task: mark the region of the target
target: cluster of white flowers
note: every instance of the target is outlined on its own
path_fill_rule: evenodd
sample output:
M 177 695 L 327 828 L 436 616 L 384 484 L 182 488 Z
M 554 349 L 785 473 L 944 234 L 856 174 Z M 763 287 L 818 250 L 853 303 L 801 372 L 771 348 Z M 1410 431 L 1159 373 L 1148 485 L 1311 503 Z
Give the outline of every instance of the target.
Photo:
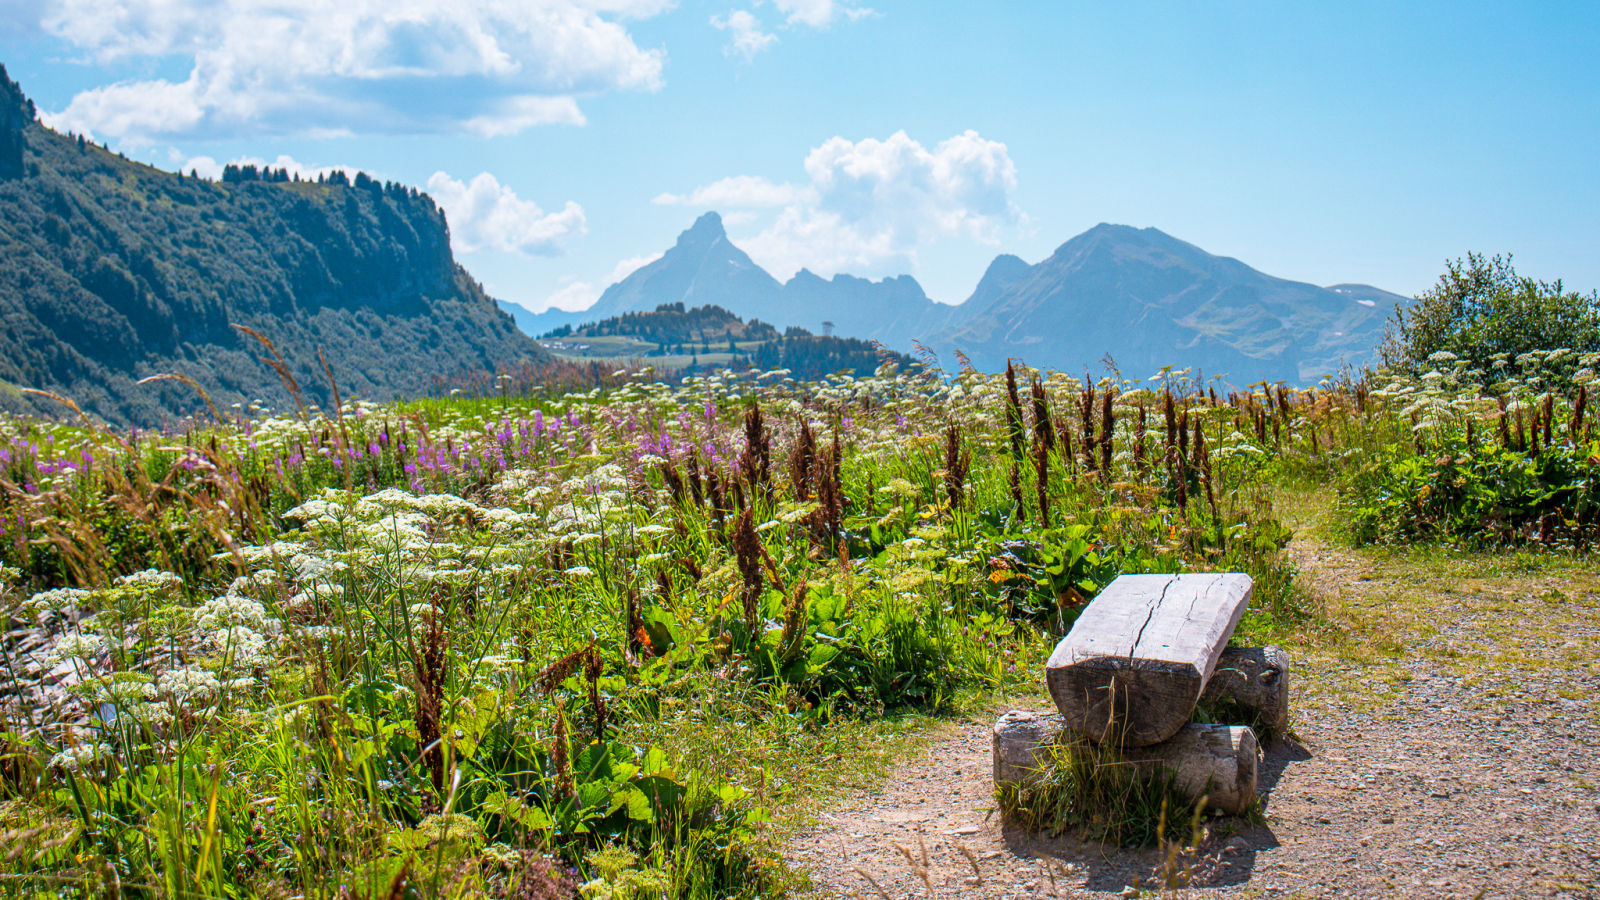
M 305 626 L 295 630 L 295 635 L 305 639 L 320 642 L 329 642 L 341 639 L 344 635 L 343 629 L 335 626 Z
M 280 560 L 289 559 L 298 554 L 306 552 L 307 548 L 305 544 L 300 542 L 279 540 L 265 545 L 240 547 L 235 551 L 224 551 L 212 557 L 218 560 L 232 560 L 236 554 L 244 563 L 255 566 L 274 564 Z
M 37 615 L 49 613 L 58 613 L 81 606 L 95 595 L 94 591 L 83 589 L 63 587 L 34 594 L 30 599 L 22 605 Z
M 61 636 L 46 656 L 46 665 L 54 666 L 66 661 L 93 661 L 105 650 L 105 642 L 101 635 L 72 632 Z
M 311 552 L 298 552 L 291 557 L 289 561 L 297 576 L 302 581 L 308 581 L 314 579 L 331 577 L 348 568 L 345 564 L 334 560 L 330 560 Z
M 1264 451 L 1253 443 L 1250 438 L 1236 430 L 1223 438 L 1220 444 L 1210 451 L 1214 459 L 1223 460 L 1236 456 L 1264 456 Z
M 407 504 L 408 507 L 436 518 L 442 518 L 467 513 L 481 512 L 481 508 L 472 502 L 458 496 L 447 494 L 430 494 L 411 498 Z
M 267 630 L 269 619 L 265 607 L 257 601 L 240 595 L 230 594 L 210 599 L 196 609 L 194 619 L 196 626 L 203 631 L 217 631 L 240 626 L 257 631 Z
M 62 770 L 75 774 L 80 773 L 88 766 L 95 762 L 113 755 L 110 744 L 100 743 L 98 744 L 84 744 L 74 747 L 65 748 L 52 756 L 48 763 L 49 768 Z
M 397 512 L 379 518 L 360 526 L 359 535 L 363 542 L 378 552 L 427 552 L 431 543 L 427 530 L 431 522 L 429 515 L 413 512 Z
M 157 689 L 159 694 L 173 699 L 182 704 L 190 704 L 211 699 L 221 691 L 221 683 L 214 673 L 202 667 L 190 666 L 165 672 L 157 679 Z
M 276 587 L 276 579 L 272 573 L 267 571 L 263 571 L 236 577 L 230 584 L 227 590 L 227 594 L 234 595 L 251 596 L 266 591 L 270 591 Z
M 286 603 L 287 608 L 293 610 L 299 610 L 319 600 L 331 602 L 337 602 L 343 598 L 346 589 L 341 585 L 324 581 L 315 581 L 305 586 L 303 590 L 292 595 Z
M 328 521 L 336 522 L 345 518 L 350 512 L 349 506 L 337 498 L 333 499 L 318 498 L 306 501 L 284 513 L 284 519 L 297 520 L 309 526 Z
M 263 635 L 247 627 L 236 626 L 212 632 L 207 638 L 207 642 L 216 650 L 225 655 L 234 666 L 244 668 L 265 664 L 270 661 L 268 639 Z
M 116 583 L 122 586 L 154 592 L 173 590 L 180 588 L 183 583 L 182 578 L 174 573 L 151 568 L 129 575 L 117 578 Z

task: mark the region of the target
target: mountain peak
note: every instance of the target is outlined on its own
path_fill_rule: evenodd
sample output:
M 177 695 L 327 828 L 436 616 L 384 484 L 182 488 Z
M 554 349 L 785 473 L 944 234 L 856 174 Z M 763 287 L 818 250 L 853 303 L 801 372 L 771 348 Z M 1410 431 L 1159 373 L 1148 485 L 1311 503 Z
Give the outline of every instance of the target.
M 776 297 L 781 285 L 727 239 L 720 214 L 707 211 L 679 235 L 676 244 L 658 259 L 636 270 L 621 281 L 609 286 L 599 299 L 585 314 L 585 318 L 602 319 L 630 312 L 651 310 L 664 303 L 683 302 L 688 308 L 711 304 L 730 309 L 740 306 L 738 298 Z M 740 307 L 738 311 L 748 316 L 748 309 Z
M 1025 277 L 1032 267 L 1019 257 L 1011 254 L 1000 254 L 993 260 L 980 280 L 973 293 L 963 305 L 963 314 L 969 314 L 982 309 L 999 297 L 1014 284 Z
M 679 238 L 679 243 L 720 239 L 726 239 L 726 234 L 721 216 L 716 211 L 710 211 L 698 217 L 691 227 L 682 233 Z
M 1007 357 L 1026 354 L 1030 364 L 1067 370 L 1090 366 L 1109 352 L 1125 372 L 1150 373 L 1163 366 L 1188 364 L 1209 373 L 1228 372 L 1239 384 L 1260 379 L 1308 383 L 1338 369 L 1342 360 L 1358 365 L 1369 359 L 1385 315 L 1400 298 L 1353 285 L 1331 290 L 1268 276 L 1233 258 L 1214 255 L 1154 228 L 1101 223 L 1062 244 L 1049 258 L 1029 268 L 1019 260 L 996 259 L 968 303 L 973 309 L 955 314 L 943 334 L 924 339 L 931 345 L 963 349 L 979 368 L 997 371 Z

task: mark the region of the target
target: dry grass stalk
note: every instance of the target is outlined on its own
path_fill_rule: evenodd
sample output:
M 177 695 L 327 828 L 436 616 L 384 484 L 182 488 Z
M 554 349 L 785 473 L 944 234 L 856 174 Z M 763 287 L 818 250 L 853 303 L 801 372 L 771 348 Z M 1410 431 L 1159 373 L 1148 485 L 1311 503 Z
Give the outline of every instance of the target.
M 859 867 L 852 867 L 853 871 L 865 880 L 882 900 L 893 900 L 890 894 L 868 873 L 863 869 Z
M 924 841 L 919 834 L 918 842 L 919 846 L 919 853 L 914 855 L 908 848 L 898 843 L 892 844 L 905 858 L 914 875 L 922 882 L 930 900 L 935 895 L 931 879 L 931 861 Z
M 762 570 L 762 556 L 764 552 L 754 527 L 752 510 L 747 507 L 741 515 L 736 526 L 733 541 L 737 564 L 742 580 L 740 596 L 744 621 L 748 630 L 753 634 L 760 618 L 760 601 L 764 586 Z
M 963 506 L 965 494 L 965 483 L 971 462 L 970 452 L 962 447 L 960 426 L 952 422 L 946 429 L 944 464 L 944 485 L 949 506 L 953 514 L 959 511 Z

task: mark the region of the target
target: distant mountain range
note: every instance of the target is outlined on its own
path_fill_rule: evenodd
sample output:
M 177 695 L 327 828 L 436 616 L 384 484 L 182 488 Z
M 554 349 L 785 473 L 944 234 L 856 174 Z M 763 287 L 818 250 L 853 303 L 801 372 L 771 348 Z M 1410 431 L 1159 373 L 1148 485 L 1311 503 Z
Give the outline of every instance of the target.
M 577 313 L 554 310 L 535 315 L 513 307 L 520 328 L 531 334 L 676 302 L 697 305 L 712 303 L 781 328 L 791 325 L 864 338 L 907 352 L 916 340 L 939 354 L 945 368 L 955 368 L 954 351 L 963 351 L 980 370 L 999 371 L 1012 356 L 1037 366 L 1068 371 L 1098 370 L 1108 354 L 1125 374 L 1143 377 L 1165 366 L 1197 368 L 1240 384 L 1263 380 L 1310 384 L 1347 363 L 1357 367 L 1371 362 L 1388 313 L 1410 299 L 1365 285 L 1343 284 L 1326 288 L 1272 277 L 1234 259 L 1215 256 L 1155 229 L 1102 224 L 1070 240 L 1034 266 L 1011 254 L 996 257 L 967 301 L 956 307 L 933 302 L 910 275 L 874 282 L 842 274 L 826 280 L 804 269 L 781 285 L 729 241 L 717 213 L 706 213 L 662 257 L 608 288 L 592 308 Z
M 31 104 L 0 66 L 0 408 L 66 414 L 58 404 L 21 393 L 20 387 L 54 391 L 110 421 L 153 424 L 205 408 L 194 389 L 171 380 L 138 386 L 138 378 L 176 372 L 199 382 L 219 406 L 260 399 L 284 411 L 294 403 L 259 343 L 233 326 L 251 327 L 273 341 L 309 401 L 331 406 L 330 389 L 317 354 L 322 350 L 344 394 L 381 399 L 426 393 L 433 378 L 551 358 L 512 323 L 452 257 L 444 215 L 425 193 L 358 175 L 352 184 L 341 174 L 323 184 L 234 166 L 223 183 L 158 170 L 41 126 Z
M 779 327 L 798 326 L 817 334 L 830 330 L 842 335 L 883 342 L 898 349 L 909 349 L 912 340 L 940 326 L 952 308 L 928 299 L 915 279 L 907 275 L 876 282 L 841 274 L 828 281 L 803 269 L 786 284 L 780 283 L 728 240 L 720 215 L 712 211 L 701 216 L 663 256 L 608 288 L 591 308 L 578 312 L 552 310 L 539 314 L 511 311 L 524 331 L 536 336 L 563 325 L 597 321 L 630 312 L 653 310 L 663 304 L 682 302 L 687 307 L 714 305 L 728 309 L 745 319 L 757 319 Z

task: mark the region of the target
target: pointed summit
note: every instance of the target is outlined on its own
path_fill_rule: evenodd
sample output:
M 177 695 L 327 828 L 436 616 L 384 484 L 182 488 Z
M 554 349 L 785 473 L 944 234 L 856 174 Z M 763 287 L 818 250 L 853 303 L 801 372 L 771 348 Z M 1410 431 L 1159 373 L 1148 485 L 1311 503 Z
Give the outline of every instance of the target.
M 1001 254 L 993 260 L 970 297 L 961 307 L 969 312 L 981 309 L 997 298 L 1014 284 L 1026 277 L 1032 267 L 1019 257 L 1009 254 Z
M 709 212 L 702 215 L 678 237 L 676 244 L 659 259 L 641 268 L 607 289 L 596 304 L 581 315 L 583 321 L 593 321 L 633 311 L 650 311 L 662 304 L 681 302 L 690 307 L 712 304 L 735 310 L 766 307 L 780 292 L 780 284 L 728 240 L 719 213 Z
M 700 216 L 689 229 L 680 234 L 678 244 L 693 240 L 702 240 L 706 238 L 719 239 L 726 239 L 726 234 L 721 215 L 713 210 Z

